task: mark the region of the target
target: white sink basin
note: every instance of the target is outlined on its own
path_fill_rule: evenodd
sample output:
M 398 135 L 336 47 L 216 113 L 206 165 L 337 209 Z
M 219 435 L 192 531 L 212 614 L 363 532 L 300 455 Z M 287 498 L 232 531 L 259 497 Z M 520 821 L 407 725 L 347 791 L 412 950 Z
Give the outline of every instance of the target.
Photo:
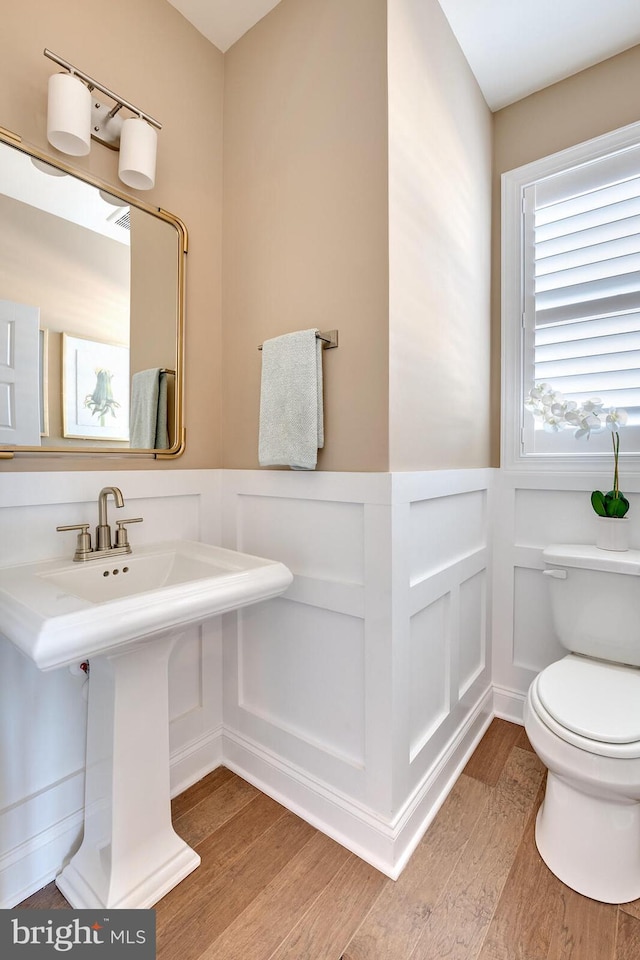
M 293 581 L 290 571 L 281 563 L 198 542 L 169 541 L 136 548 L 134 554 L 77 563 L 62 559 L 26 564 L 0 569 L 0 631 L 43 670 L 61 667 L 98 654 L 109 654 L 141 639 L 151 639 L 231 610 L 278 595 Z

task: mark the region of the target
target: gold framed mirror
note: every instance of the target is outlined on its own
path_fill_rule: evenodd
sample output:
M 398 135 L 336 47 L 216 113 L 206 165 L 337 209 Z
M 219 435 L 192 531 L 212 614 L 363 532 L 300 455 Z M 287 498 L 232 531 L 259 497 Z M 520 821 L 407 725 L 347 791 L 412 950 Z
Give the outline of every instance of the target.
M 20 454 L 152 455 L 158 458 L 178 457 L 184 450 L 184 310 L 187 231 L 178 217 L 138 200 L 23 143 L 20 137 L 0 128 L 0 459 Z

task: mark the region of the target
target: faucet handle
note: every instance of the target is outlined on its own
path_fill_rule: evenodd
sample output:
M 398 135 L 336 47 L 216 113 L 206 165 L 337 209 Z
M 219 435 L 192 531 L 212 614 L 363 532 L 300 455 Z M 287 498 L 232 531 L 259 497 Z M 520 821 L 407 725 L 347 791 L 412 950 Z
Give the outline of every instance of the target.
M 128 533 L 124 526 L 127 524 L 141 522 L 143 522 L 143 518 L 134 518 L 130 519 L 116 520 L 117 529 L 115 539 L 115 547 L 125 547 L 129 546 L 128 537 Z
M 85 559 L 92 552 L 91 537 L 88 531 L 90 524 L 88 523 L 73 525 L 65 525 L 57 526 L 56 530 L 60 532 L 66 531 L 79 530 L 80 532 L 77 537 L 76 549 L 73 560 L 78 561 Z

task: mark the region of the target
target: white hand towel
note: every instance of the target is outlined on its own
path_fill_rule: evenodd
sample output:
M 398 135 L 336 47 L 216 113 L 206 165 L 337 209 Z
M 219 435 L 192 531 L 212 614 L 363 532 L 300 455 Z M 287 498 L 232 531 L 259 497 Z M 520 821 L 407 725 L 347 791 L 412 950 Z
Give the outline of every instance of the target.
M 263 343 L 259 439 L 259 461 L 261 466 L 288 465 L 293 469 L 314 470 L 317 463 L 317 450 L 324 446 L 323 413 L 322 344 L 316 336 L 317 329 L 308 329 L 267 340 Z

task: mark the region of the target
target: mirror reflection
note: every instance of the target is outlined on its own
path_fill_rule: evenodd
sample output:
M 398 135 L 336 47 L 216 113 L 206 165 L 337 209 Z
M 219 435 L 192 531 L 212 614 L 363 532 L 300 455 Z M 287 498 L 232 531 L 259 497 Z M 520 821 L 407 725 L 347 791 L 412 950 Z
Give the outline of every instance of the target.
M 0 140 L 0 451 L 161 451 L 174 456 L 182 449 L 181 385 L 183 261 L 186 248 L 185 230 L 176 218 L 93 183 L 19 145 Z

